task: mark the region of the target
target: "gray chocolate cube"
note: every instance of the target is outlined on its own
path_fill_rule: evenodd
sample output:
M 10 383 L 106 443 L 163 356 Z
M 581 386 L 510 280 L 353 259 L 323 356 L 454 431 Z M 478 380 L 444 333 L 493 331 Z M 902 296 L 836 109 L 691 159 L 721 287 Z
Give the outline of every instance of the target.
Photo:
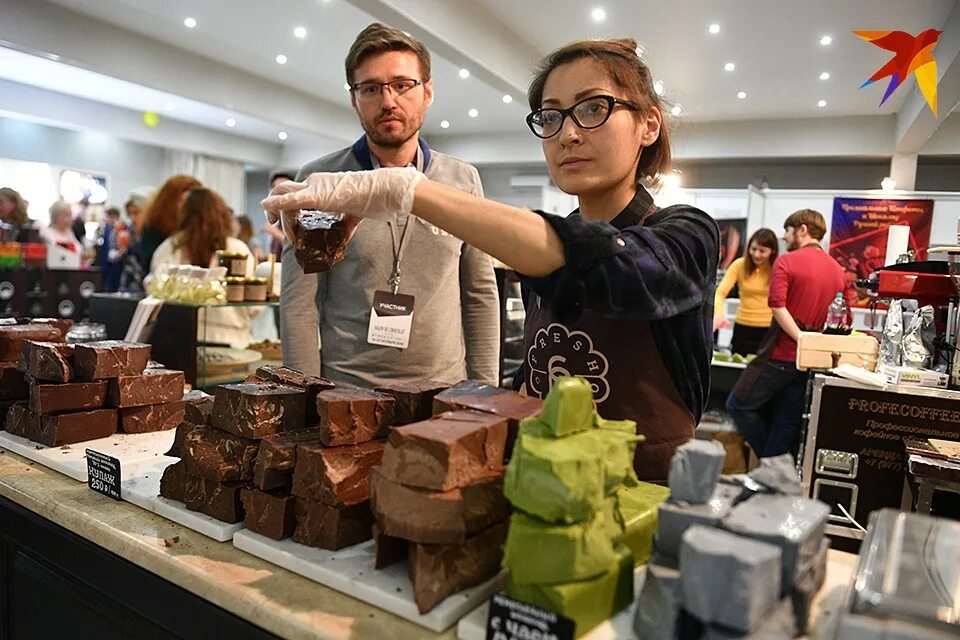
M 646 568 L 646 574 L 637 605 L 634 621 L 634 628 L 638 638 L 646 640 L 674 640 L 680 608 L 680 575 L 677 569 L 649 563 Z
M 782 549 L 782 577 L 780 582 L 784 590 L 782 595 L 786 595 L 794 583 L 796 576 L 812 562 L 820 550 L 830 509 L 826 504 L 817 500 L 798 497 L 763 494 L 759 494 L 735 507 L 723 521 L 723 528 L 743 536 L 777 545 Z
M 792 600 L 798 634 L 805 634 L 809 631 L 810 616 L 813 600 L 824 584 L 826 575 L 827 556 L 830 545 L 829 539 L 822 538 L 820 549 L 810 565 L 799 571 L 796 576 L 790 596 Z
M 668 478 L 672 501 L 683 501 L 695 504 L 706 503 L 712 496 L 724 464 L 725 450 L 719 442 L 693 439 L 677 448 L 671 460 Z
M 794 612 L 790 598 L 784 598 L 773 611 L 768 614 L 757 629 L 750 633 L 745 634 L 715 625 L 708 626 L 698 640 L 792 640 L 797 634 L 794 621 Z
M 734 632 L 749 633 L 757 629 L 765 618 L 780 602 L 781 550 L 775 545 L 750 539 L 718 529 L 696 525 L 684 532 L 680 551 L 681 599 L 683 608 L 700 621 L 725 627 Z
M 732 509 L 742 490 L 738 485 L 718 483 L 712 497 L 704 504 L 692 504 L 681 502 L 668 501 L 661 504 L 658 509 L 658 534 L 656 540 L 657 552 L 670 557 L 676 557 L 679 553 L 681 538 L 685 531 L 694 524 L 713 526 L 719 526 L 721 521 Z
M 778 456 L 759 459 L 759 466 L 748 474 L 750 478 L 762 486 L 766 491 L 786 495 L 802 495 L 802 485 L 800 477 L 796 469 L 796 465 L 792 454 L 788 453 Z

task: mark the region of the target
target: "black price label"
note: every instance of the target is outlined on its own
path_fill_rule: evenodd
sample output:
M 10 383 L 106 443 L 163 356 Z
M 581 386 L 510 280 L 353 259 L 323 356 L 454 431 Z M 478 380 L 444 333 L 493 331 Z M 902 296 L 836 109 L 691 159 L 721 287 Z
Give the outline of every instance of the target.
M 88 485 L 90 489 L 117 500 L 121 499 L 120 487 L 121 479 L 121 467 L 118 459 L 90 449 L 86 449 L 86 454 L 88 473 Z
M 491 598 L 487 625 L 486 640 L 573 640 L 575 628 L 573 621 L 556 613 L 514 600 L 502 594 L 496 594 Z

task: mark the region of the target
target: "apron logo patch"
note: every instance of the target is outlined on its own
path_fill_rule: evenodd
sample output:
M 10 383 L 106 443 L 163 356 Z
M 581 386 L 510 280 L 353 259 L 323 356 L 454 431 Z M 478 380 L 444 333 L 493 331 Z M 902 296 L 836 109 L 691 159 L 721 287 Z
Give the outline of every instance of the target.
M 554 323 L 539 330 L 527 355 L 527 362 L 530 372 L 530 385 L 533 392 L 543 398 L 549 391 L 557 378 L 565 376 L 580 376 L 586 379 L 591 385 L 596 403 L 600 403 L 606 400 L 610 393 L 610 386 L 606 378 L 609 368 L 608 360 L 602 352 L 594 350 L 593 339 L 583 331 L 571 331 L 562 324 Z

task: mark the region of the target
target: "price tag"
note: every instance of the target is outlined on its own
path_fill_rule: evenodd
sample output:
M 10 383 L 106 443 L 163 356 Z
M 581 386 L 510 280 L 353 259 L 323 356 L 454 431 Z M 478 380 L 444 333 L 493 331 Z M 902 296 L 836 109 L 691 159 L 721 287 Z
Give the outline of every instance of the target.
M 118 459 L 90 449 L 86 449 L 86 455 L 88 471 L 88 485 L 90 489 L 119 501 L 121 497 L 120 487 L 121 479 L 121 467 Z
M 369 344 L 406 349 L 409 343 L 414 303 L 414 296 L 402 294 L 395 294 L 384 291 L 375 291 L 374 302 L 371 312 L 367 340 Z
M 573 640 L 575 628 L 573 621 L 556 613 L 514 600 L 502 594 L 496 594 L 491 598 L 487 623 L 486 640 Z

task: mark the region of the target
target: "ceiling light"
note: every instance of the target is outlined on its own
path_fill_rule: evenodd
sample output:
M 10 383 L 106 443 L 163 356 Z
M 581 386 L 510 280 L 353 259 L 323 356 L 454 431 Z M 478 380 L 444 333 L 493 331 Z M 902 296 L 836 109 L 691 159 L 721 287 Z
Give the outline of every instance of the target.
M 175 104 L 171 102 L 167 102 L 165 105 L 165 109 L 168 111 L 172 111 L 175 110 Z
M 888 176 L 883 178 L 881 182 L 881 186 L 882 190 L 887 191 L 891 191 L 895 190 L 897 183 L 892 177 Z
M 827 80 L 830 78 L 830 74 L 827 72 L 823 72 L 819 75 L 820 80 Z
M 737 93 L 737 98 L 740 99 L 745 99 L 747 96 L 746 92 L 742 91 L 741 91 Z
M 733 62 L 729 62 L 724 65 L 724 67 L 725 71 L 730 72 L 734 71 L 735 69 L 735 65 Z
M 59 55 L 55 54 L 50 54 L 47 56 L 50 60 L 54 61 L 58 61 L 62 58 Z
M 183 23 L 185 27 L 192 29 L 196 27 L 197 26 L 197 22 L 194 18 L 190 17 L 189 17 L 185 19 Z
M 295 37 L 303 39 L 307 36 L 307 32 L 306 28 L 302 26 L 297 26 L 293 32 Z
M 509 94 L 505 94 L 502 98 L 502 102 L 506 104 L 510 104 L 513 100 L 512 96 Z
M 818 101 L 817 106 L 821 108 L 825 107 L 827 104 L 826 100 L 821 99 L 821 100 Z
M 603 8 L 597 7 L 591 11 L 591 18 L 596 22 L 601 22 L 605 20 L 606 16 L 606 12 Z
M 349 91 L 348 92 L 352 89 L 351 88 L 350 84 L 345 82 L 343 86 L 345 91 Z
M 440 127 L 443 129 L 446 129 L 450 127 L 450 123 L 446 120 L 442 120 L 440 123 Z
M 278 138 L 282 141 L 283 141 L 287 140 L 288 136 L 287 132 L 281 130 L 278 134 Z
M 276 61 L 277 63 L 282 65 L 287 63 L 288 59 L 287 58 L 284 54 L 278 54 L 276 57 Z
M 823 35 L 820 40 L 820 44 L 823 46 L 827 46 L 831 44 L 832 42 L 832 37 L 828 35 Z
M 478 117 L 479 113 L 477 109 L 475 108 L 471 108 L 468 112 L 468 116 L 472 118 L 474 118 Z
M 656 80 L 653 85 L 655 93 L 659 96 L 662 96 L 665 90 L 662 81 Z
M 469 78 L 470 74 L 469 70 L 465 68 L 461 68 L 458 73 L 458 74 L 461 79 L 465 79 Z
M 231 128 L 235 127 L 237 123 L 235 119 L 233 118 L 228 118 L 225 123 L 227 127 Z
M 715 35 L 719 33 L 720 31 L 720 25 L 715 23 L 710 25 L 709 24 L 708 32 L 711 34 Z
M 682 110 L 682 106 L 678 104 L 674 105 L 671 109 L 671 114 L 675 116 L 679 116 L 681 114 Z

